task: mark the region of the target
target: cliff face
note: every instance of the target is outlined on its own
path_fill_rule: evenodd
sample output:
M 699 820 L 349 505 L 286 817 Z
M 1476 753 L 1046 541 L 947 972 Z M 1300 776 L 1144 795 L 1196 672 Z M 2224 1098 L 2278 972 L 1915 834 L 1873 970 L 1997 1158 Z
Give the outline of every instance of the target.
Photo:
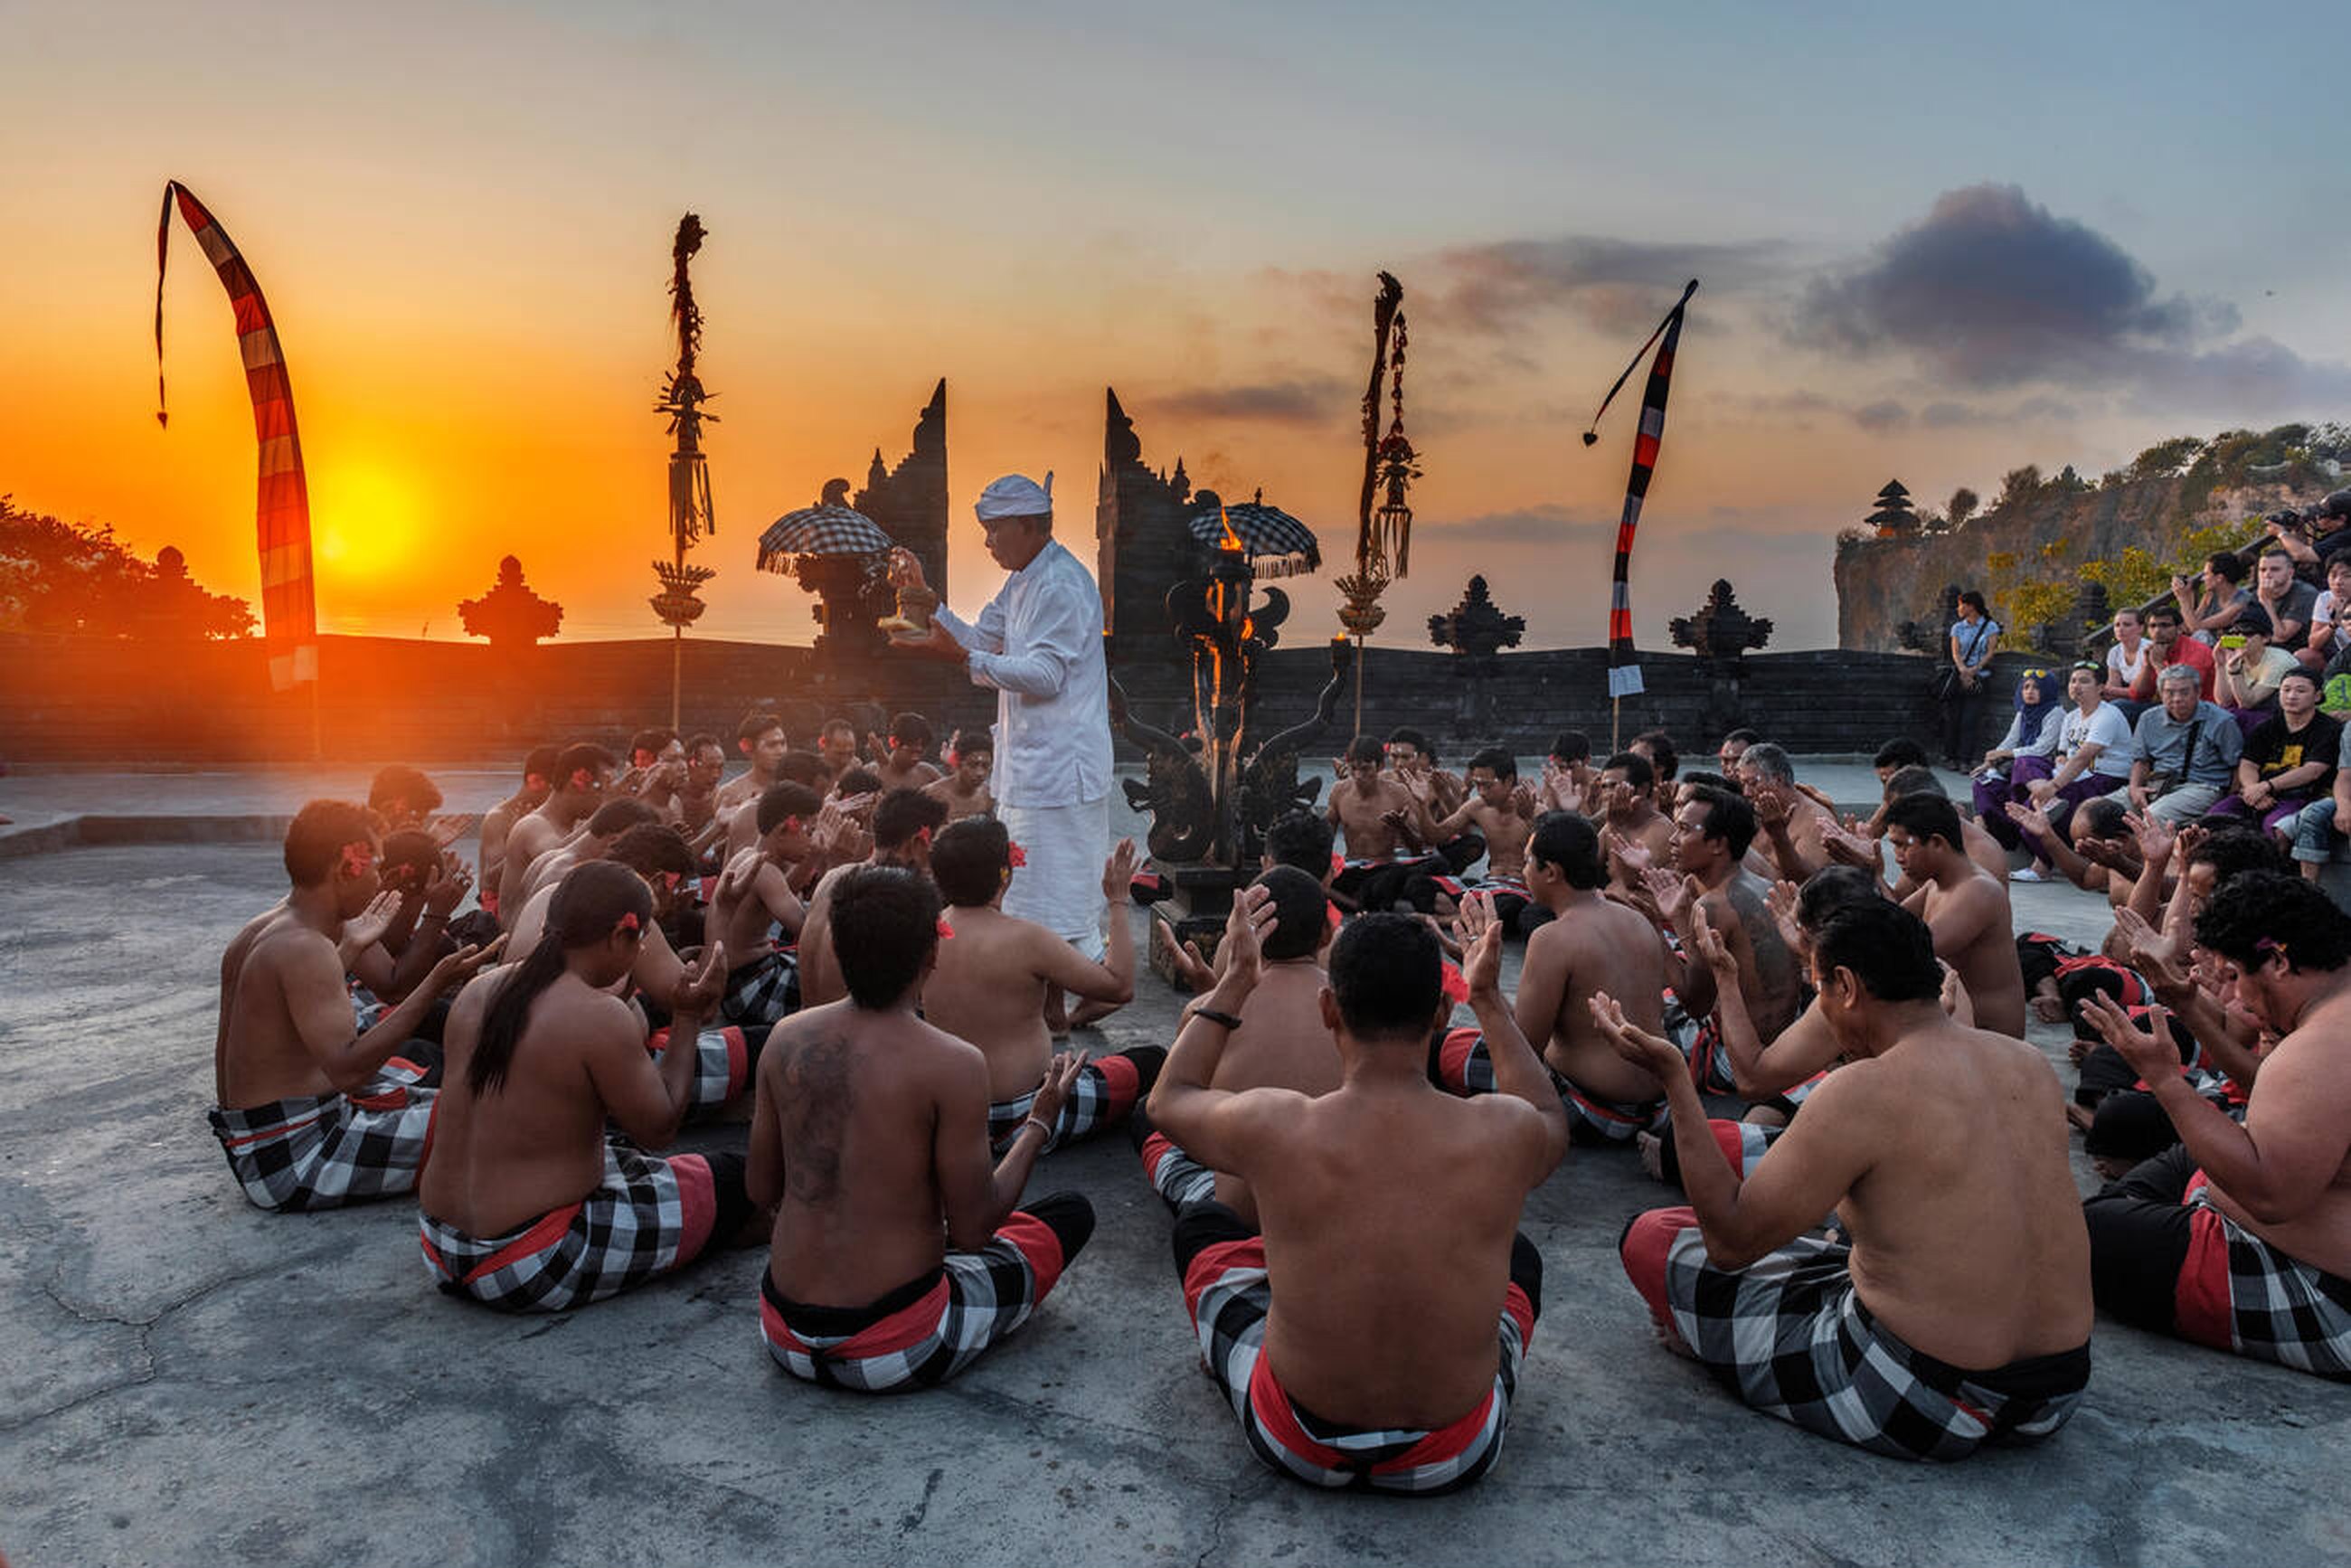
M 1848 650 L 1897 651 L 1902 645 L 1898 629 L 1906 620 L 1934 623 L 1945 587 L 1987 589 L 1987 558 L 2003 552 L 2016 556 L 2023 581 L 2074 581 L 2082 561 L 2114 559 L 2131 545 L 2166 555 L 2184 531 L 2253 517 L 2283 507 L 2307 507 L 2325 494 L 2327 486 L 2262 484 L 2210 490 L 2191 507 L 2181 505 L 2191 478 L 2176 476 L 2138 480 L 2068 495 L 2046 495 L 2027 505 L 1986 514 L 1956 531 L 1932 536 L 1842 542 L 1835 556 L 1834 580 L 1839 601 L 1839 646 Z M 1995 594 L 1994 617 L 2010 622 Z

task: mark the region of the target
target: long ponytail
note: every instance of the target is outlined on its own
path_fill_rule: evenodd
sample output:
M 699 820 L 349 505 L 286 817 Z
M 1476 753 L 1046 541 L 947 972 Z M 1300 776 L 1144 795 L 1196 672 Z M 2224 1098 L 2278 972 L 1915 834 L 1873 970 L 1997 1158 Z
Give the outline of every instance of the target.
M 605 940 L 632 916 L 641 927 L 652 919 L 652 899 L 643 881 L 630 869 L 606 860 L 576 864 L 564 877 L 551 902 L 543 936 L 535 948 L 502 979 L 486 1009 L 467 1071 L 467 1086 L 476 1097 L 501 1091 L 536 998 L 566 971 L 568 952 Z

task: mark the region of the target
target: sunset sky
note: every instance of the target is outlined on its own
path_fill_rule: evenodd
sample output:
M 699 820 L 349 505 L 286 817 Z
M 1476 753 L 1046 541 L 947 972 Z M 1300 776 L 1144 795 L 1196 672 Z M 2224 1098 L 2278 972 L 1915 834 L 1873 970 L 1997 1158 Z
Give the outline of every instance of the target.
M 1392 593 L 1389 639 L 1411 646 L 1478 570 L 1540 644 L 1600 642 L 1638 380 L 1589 452 L 1577 440 L 1593 403 L 1688 276 L 1701 278 L 1635 570 L 1635 635 L 1648 647 L 1723 574 L 1790 648 L 1834 641 L 1831 541 L 1894 476 L 1930 505 L 2025 461 L 2097 473 L 2166 435 L 2351 414 L 2351 172 L 2339 104 L 2351 30 L 2341 5 L 1874 7 L 1471 4 L 1042 4 L 302 5 L 0 0 L 11 105 L 0 127 L 0 487 L 22 506 L 111 524 L 141 552 L 177 543 L 208 587 L 257 597 L 252 430 L 225 294 L 181 229 L 166 298 L 171 428 L 154 423 L 153 227 L 164 180 L 185 181 L 244 249 L 277 316 L 302 425 L 325 630 L 447 637 L 506 552 L 568 610 L 567 636 L 650 635 L 667 436 L 650 406 L 669 361 L 664 287 L 677 215 L 698 211 L 717 534 L 707 633 L 805 642 L 810 600 L 751 565 L 758 531 L 882 449 L 894 462 L 935 379 L 949 379 L 956 601 L 969 610 L 995 586 L 969 504 L 997 473 L 1056 471 L 1061 536 L 1089 559 L 1104 385 L 1134 414 L 1146 454 L 1236 497 L 1258 488 L 1350 550 L 1374 269 L 1401 277 L 1412 325 L 1406 419 L 1424 454 L 1411 580 Z M 1327 620 L 1329 572 L 1302 589 L 1304 626 Z

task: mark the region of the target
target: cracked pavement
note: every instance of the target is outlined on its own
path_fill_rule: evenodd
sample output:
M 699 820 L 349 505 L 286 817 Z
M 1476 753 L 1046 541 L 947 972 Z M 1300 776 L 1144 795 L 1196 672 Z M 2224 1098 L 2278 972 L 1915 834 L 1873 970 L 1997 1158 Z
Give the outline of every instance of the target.
M 1035 1185 L 1086 1191 L 1102 1218 L 1093 1242 L 1031 1325 L 943 1390 L 876 1399 L 801 1386 L 771 1365 L 756 1330 L 758 1252 L 735 1252 L 565 1319 L 508 1318 L 444 1298 L 429 1286 L 403 1201 L 312 1216 L 266 1216 L 243 1202 L 204 1124 L 217 956 L 227 936 L 283 885 L 274 847 L 246 844 L 87 848 L 0 863 L 0 1549 L 19 1568 L 263 1560 L 280 1564 L 578 1561 L 1023 1563 L 1051 1558 L 1140 1563 L 1604 1562 L 1764 1564 L 1985 1559 L 2033 1563 L 2342 1560 L 2351 1541 L 2331 1490 L 2351 1457 L 2351 1390 L 2099 1322 L 2089 1399 L 2052 1444 L 1929 1469 L 1850 1452 L 1744 1410 L 1655 1344 L 1613 1251 L 1625 1218 L 1670 1198 L 1626 1152 L 1578 1150 L 1529 1204 L 1525 1227 L 1545 1255 L 1545 1297 L 1504 1460 L 1470 1493 L 1421 1503 L 1318 1494 L 1260 1469 L 1198 1365 L 1167 1250 L 1167 1218 L 1118 1135 L 1051 1157 Z M 1108 1046 L 1167 1039 L 1176 1000 L 1153 981 L 1105 1032 Z M 2048 930 L 2085 918 L 2068 890 L 2018 888 L 2019 918 Z M 740 1128 L 689 1131 L 686 1147 L 727 1146 Z

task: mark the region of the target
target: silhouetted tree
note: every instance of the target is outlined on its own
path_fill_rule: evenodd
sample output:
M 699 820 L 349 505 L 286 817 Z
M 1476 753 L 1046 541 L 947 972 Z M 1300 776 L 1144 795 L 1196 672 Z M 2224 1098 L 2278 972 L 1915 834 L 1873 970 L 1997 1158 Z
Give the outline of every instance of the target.
M 0 496 L 0 629 L 97 636 L 173 636 L 228 638 L 248 635 L 255 624 L 254 612 L 243 599 L 207 591 L 189 577 L 182 552 L 167 545 L 152 563 L 142 559 L 114 538 L 111 526 L 75 524 L 16 507 L 10 496 Z

